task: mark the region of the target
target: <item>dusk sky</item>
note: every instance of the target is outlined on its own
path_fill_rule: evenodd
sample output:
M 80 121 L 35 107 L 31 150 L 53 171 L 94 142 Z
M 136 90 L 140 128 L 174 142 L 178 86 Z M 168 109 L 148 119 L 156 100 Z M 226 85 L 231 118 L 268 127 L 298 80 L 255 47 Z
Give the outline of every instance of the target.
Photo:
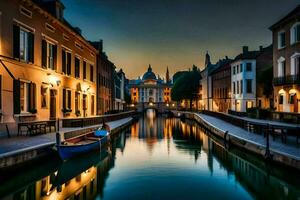
M 259 45 L 271 45 L 272 35 L 268 27 L 285 15 L 299 4 L 300 0 L 185 0 L 103 0 L 61 0 L 66 7 L 65 18 L 74 26 L 79 26 L 88 40 L 95 40 L 104 39 L 104 48 L 110 60 L 119 68 L 123 68 L 128 78 L 136 78 L 145 72 L 150 63 L 155 73 L 165 76 L 166 67 L 168 66 L 171 74 L 179 70 L 189 69 L 195 63 L 199 68 L 203 66 L 206 50 L 210 53 L 213 63 L 227 55 L 232 58 L 240 53 L 243 45 L 248 45 L 251 50 L 258 49 Z

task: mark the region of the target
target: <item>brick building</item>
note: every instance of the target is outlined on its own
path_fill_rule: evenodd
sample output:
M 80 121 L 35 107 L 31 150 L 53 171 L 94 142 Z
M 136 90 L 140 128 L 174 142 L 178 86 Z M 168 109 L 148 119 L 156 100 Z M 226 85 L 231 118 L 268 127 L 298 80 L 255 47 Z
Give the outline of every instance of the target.
M 114 72 L 116 67 L 115 66 L 108 58 L 106 54 L 103 50 L 103 41 L 101 40 L 98 42 L 91 42 L 92 45 L 97 49 L 99 53 L 97 55 L 97 93 L 96 97 L 97 101 L 97 113 L 98 115 L 102 115 L 113 109 L 113 105 L 114 77 Z
M 230 109 L 231 101 L 231 70 L 230 59 L 227 59 L 226 62 L 222 63 L 220 67 L 213 72 L 212 71 L 211 77 L 212 75 L 212 86 L 213 90 L 212 94 L 213 102 L 213 111 L 220 112 L 226 112 Z
M 269 28 L 273 33 L 273 73 L 274 77 L 273 81 L 274 91 L 274 106 L 276 107 L 276 111 L 283 112 L 287 112 L 300 113 L 300 5 L 297 7 Z
M 64 5 L 58 0 L 2 0 L 0 4 L 0 56 L 1 61 L 0 66 L 1 100 L 0 105 L 1 109 L 1 122 L 15 124 L 15 122 L 27 120 L 44 120 L 68 117 L 73 117 L 94 116 L 96 113 L 96 58 L 97 50 L 81 36 L 81 32 L 79 28 L 72 27 L 63 17 Z

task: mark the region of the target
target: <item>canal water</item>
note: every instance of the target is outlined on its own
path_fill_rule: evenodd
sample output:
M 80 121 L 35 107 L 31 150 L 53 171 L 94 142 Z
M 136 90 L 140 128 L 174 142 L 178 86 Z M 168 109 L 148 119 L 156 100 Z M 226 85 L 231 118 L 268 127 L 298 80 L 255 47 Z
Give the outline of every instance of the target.
M 66 199 L 82 200 L 89 199 L 107 200 L 166 199 L 181 199 L 185 200 L 196 199 L 235 199 L 239 200 L 254 199 L 300 199 L 300 177 L 299 173 L 268 164 L 256 156 L 234 148 L 225 149 L 220 141 L 212 136 L 192 121 L 157 116 L 154 111 L 149 110 L 137 121 L 128 128 L 115 136 L 110 146 L 101 153 L 94 152 L 62 163 L 55 154 L 43 160 L 35 162 L 12 174 L 0 175 L 0 199 L 11 200 L 18 200 L 49 199 L 53 200 Z

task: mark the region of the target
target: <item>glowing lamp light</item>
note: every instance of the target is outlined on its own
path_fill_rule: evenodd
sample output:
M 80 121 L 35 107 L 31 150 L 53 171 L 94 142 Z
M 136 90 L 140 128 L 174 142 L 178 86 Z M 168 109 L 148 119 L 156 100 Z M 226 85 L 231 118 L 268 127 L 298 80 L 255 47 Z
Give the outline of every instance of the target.
M 172 107 L 175 107 L 175 104 L 173 102 Z
M 151 102 L 150 101 L 149 106 L 153 106 L 153 103 Z
M 134 106 L 133 102 L 130 106 L 130 107 L 134 107 Z
M 169 107 L 169 104 L 167 102 L 166 106 Z
M 55 85 L 59 86 L 61 82 L 58 78 L 58 77 L 49 73 L 50 74 L 47 74 L 49 82 L 53 88 L 54 84 Z

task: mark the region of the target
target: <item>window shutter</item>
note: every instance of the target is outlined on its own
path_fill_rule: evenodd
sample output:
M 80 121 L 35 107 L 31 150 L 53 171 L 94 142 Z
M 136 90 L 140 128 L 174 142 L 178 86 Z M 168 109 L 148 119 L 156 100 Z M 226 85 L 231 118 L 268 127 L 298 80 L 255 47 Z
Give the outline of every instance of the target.
M 29 85 L 29 109 L 30 112 L 35 109 L 36 109 L 36 84 L 31 82 Z
M 71 54 L 69 53 L 67 53 L 67 74 L 70 75 L 71 75 Z
M 53 48 L 53 55 L 54 69 L 55 71 L 57 68 L 57 45 L 54 45 Z
M 70 110 L 72 106 L 71 105 L 71 91 L 67 91 L 68 93 L 68 104 Z
M 66 106 L 66 91 L 67 90 L 63 89 L 63 107 L 65 110 Z
M 13 79 L 13 96 L 14 110 L 14 114 L 20 114 L 21 110 L 20 105 L 20 81 L 15 79 L 14 81 Z
M 66 72 L 66 53 L 63 49 L 62 51 L 62 73 L 63 71 L 66 75 L 67 70 Z
M 28 53 L 29 51 L 28 60 L 29 62 L 34 63 L 34 34 L 30 32 L 28 34 L 28 51 L 29 49 Z
M 42 67 L 44 68 L 48 67 L 46 66 L 47 64 L 46 65 L 47 62 L 47 42 L 44 40 L 42 40 Z
M 13 57 L 19 59 L 20 57 L 20 27 L 16 25 L 13 25 Z

